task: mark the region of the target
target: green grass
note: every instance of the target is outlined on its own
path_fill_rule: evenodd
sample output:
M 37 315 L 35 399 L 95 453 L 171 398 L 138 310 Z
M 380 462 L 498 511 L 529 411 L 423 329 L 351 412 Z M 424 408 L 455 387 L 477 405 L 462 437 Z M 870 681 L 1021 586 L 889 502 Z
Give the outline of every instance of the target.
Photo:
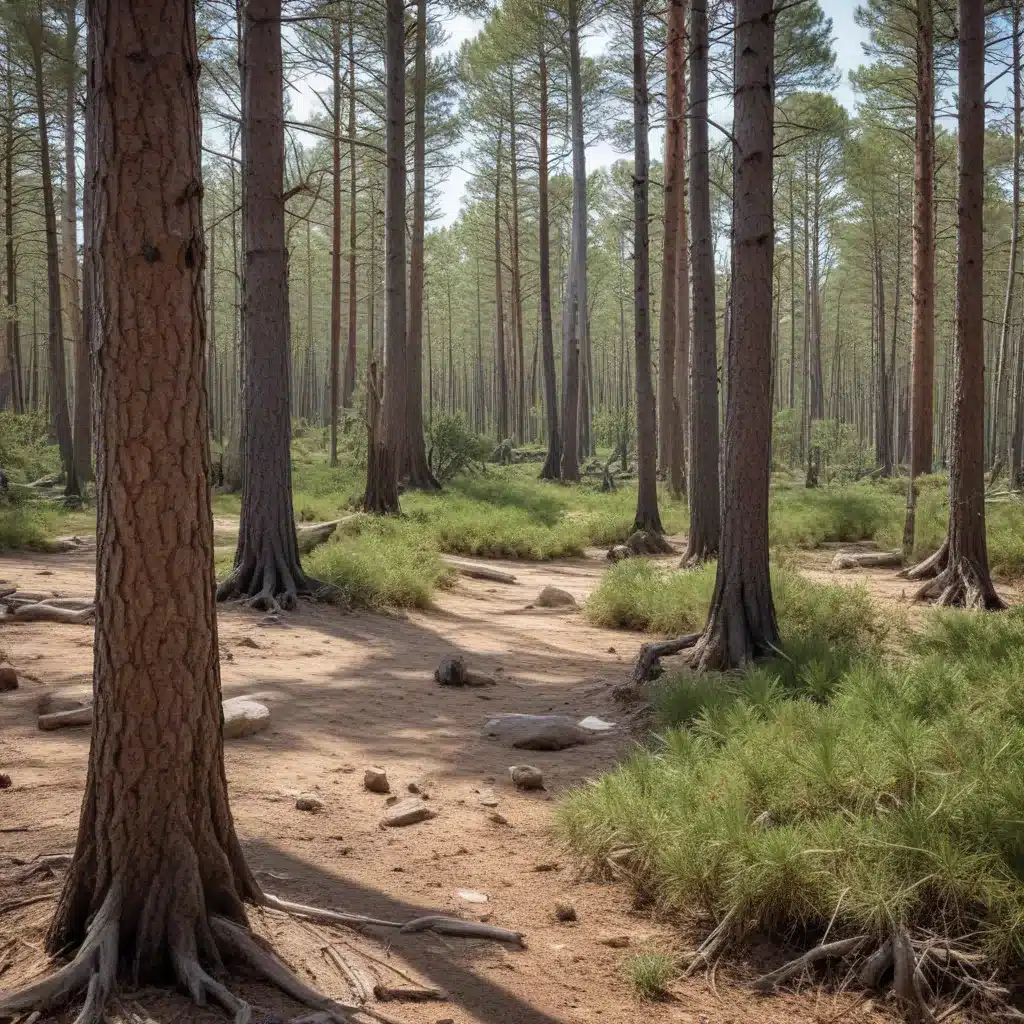
M 428 608 L 434 589 L 447 583 L 450 574 L 441 561 L 428 535 L 395 520 L 375 520 L 367 518 L 356 523 L 313 551 L 303 562 L 307 574 L 333 587 L 332 601 L 345 609 Z
M 667 986 L 677 971 L 675 960 L 667 954 L 656 952 L 643 952 L 631 956 L 623 963 L 623 972 L 637 994 L 643 999 L 655 1000 L 664 998 L 667 993 Z
M 54 511 L 43 508 L 36 504 L 0 504 L 0 553 L 24 549 L 43 551 L 49 550 L 49 541 L 60 532 L 61 517 Z
M 730 676 L 672 677 L 664 685 L 663 716 L 681 724 L 666 730 L 655 749 L 639 751 L 613 773 L 571 795 L 559 811 L 560 828 L 577 852 L 600 863 L 613 851 L 626 851 L 635 883 L 667 907 L 732 915 L 737 936 L 753 930 L 812 940 L 832 921 L 833 936 L 867 933 L 881 939 L 895 926 L 932 931 L 962 942 L 996 967 L 1016 962 L 1024 950 L 1024 610 L 998 615 L 936 614 L 900 654 L 866 650 L 823 689 L 815 678 L 784 673 L 776 662 Z M 826 645 L 814 613 L 803 639 Z

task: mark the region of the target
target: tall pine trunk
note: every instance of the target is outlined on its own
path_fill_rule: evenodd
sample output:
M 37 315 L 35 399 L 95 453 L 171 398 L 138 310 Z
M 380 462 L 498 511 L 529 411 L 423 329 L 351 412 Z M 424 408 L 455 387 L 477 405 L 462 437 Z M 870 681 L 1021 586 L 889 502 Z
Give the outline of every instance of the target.
M 342 404 L 349 410 L 353 407 L 357 367 L 357 315 L 358 311 L 357 294 L 357 172 L 355 139 L 356 127 L 356 88 L 353 23 L 355 18 L 354 5 L 350 3 L 348 13 L 349 17 L 348 32 L 348 63 L 349 83 L 348 116 L 350 189 L 349 194 L 348 294 L 348 337 L 342 393 Z
M 1012 327 L 1015 293 L 1015 283 L 1019 254 L 1021 190 L 1021 131 L 1022 127 L 1021 64 L 1021 0 L 1013 0 L 1012 15 L 1013 95 L 1013 148 L 1011 244 L 1002 327 L 1002 334 L 1007 346 Z M 1018 489 L 1021 483 L 1024 437 L 1024 347 L 1020 343 L 1017 347 L 1013 402 L 1013 428 L 1008 432 L 1007 443 L 1008 476 L 1012 489 Z
M 503 138 L 503 126 L 499 126 L 497 145 L 495 176 L 494 221 L 495 287 L 495 333 L 497 388 L 497 429 L 499 441 L 504 441 L 510 437 L 509 409 L 509 394 L 505 336 L 501 233 L 501 185 Z
M 338 415 L 341 348 L 341 249 L 342 227 L 341 182 L 341 26 L 339 12 L 334 11 L 331 18 L 332 122 L 332 213 L 331 286 L 329 418 L 330 442 L 329 465 L 337 466 Z
M 6 282 L 6 371 L 10 378 L 11 406 L 16 413 L 26 412 L 18 310 L 18 283 L 14 231 L 14 213 L 13 190 L 15 105 L 13 71 L 11 59 L 10 28 L 5 33 L 5 91 L 6 95 L 3 168 L 4 180 L 4 219 Z

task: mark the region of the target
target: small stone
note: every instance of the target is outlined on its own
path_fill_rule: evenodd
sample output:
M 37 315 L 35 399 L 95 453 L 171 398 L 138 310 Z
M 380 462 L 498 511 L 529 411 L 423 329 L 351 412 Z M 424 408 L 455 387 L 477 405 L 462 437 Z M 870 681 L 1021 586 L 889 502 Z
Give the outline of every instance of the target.
M 9 788 L 13 785 L 11 775 L 5 773 L 0 773 L 0 790 Z
M 598 941 L 601 944 L 608 947 L 618 949 L 630 947 L 630 937 L 626 935 L 611 934 L 599 936 Z
M 236 646 L 259 650 L 263 647 L 250 636 L 242 636 L 236 640 Z
M 16 673 L 12 666 L 8 665 L 0 665 L 0 692 L 6 692 L 18 689 L 18 678 Z
M 456 896 L 460 899 L 468 903 L 479 904 L 488 903 L 489 897 L 485 894 L 470 890 L 461 889 L 456 891 Z
M 534 865 L 534 871 L 544 873 L 557 871 L 560 869 L 560 865 L 556 862 L 543 862 Z
M 543 773 L 537 768 L 529 765 L 518 765 L 509 767 L 510 778 L 517 789 L 527 791 L 544 789 Z
M 612 654 L 617 653 L 616 650 L 615 646 L 610 646 L 607 648 L 607 652 Z
M 407 791 L 415 795 L 420 795 L 422 791 L 419 785 L 415 782 L 411 782 L 407 784 Z
M 385 802 L 386 806 L 391 807 L 398 803 L 399 798 L 395 795 L 390 795 L 392 796 L 388 796 Z
M 390 792 L 390 785 L 384 768 L 374 766 L 366 769 L 364 775 L 364 785 L 365 789 L 371 792 L 379 794 L 386 794 Z
M 460 657 L 445 656 L 440 662 L 434 673 L 435 681 L 444 686 L 461 686 L 465 684 L 466 668 L 464 660 Z
M 545 608 L 573 608 L 578 606 L 575 597 L 567 591 L 550 585 L 543 588 L 534 603 L 536 607 Z
M 499 802 L 497 797 L 491 790 L 483 790 L 479 796 L 479 801 L 482 806 L 490 808 L 498 807 Z
M 398 802 L 389 809 L 383 820 L 383 824 L 387 827 L 402 827 L 419 823 L 435 817 L 437 813 L 431 809 L 419 798 L 413 797 Z
M 310 813 L 318 813 L 323 810 L 324 805 L 322 799 L 317 795 L 313 793 L 304 793 L 297 798 L 295 804 L 296 809 Z
M 619 544 L 611 547 L 606 556 L 608 560 L 614 563 L 633 557 L 633 551 L 626 545 Z
M 518 749 L 554 751 L 589 742 L 594 736 L 593 732 L 579 726 L 575 720 L 565 715 L 504 714 L 488 721 L 484 729 L 485 735 L 495 737 L 507 745 Z
M 576 922 L 578 919 L 576 910 L 571 904 L 565 903 L 557 903 L 555 909 L 555 915 L 557 920 L 562 923 L 569 923 Z
M 270 725 L 270 711 L 266 705 L 247 697 L 236 697 L 223 702 L 223 735 L 225 739 L 234 739 L 246 737 L 261 732 Z
M 508 825 L 508 819 L 499 812 L 494 811 L 489 814 L 488 817 L 491 822 L 500 825 Z

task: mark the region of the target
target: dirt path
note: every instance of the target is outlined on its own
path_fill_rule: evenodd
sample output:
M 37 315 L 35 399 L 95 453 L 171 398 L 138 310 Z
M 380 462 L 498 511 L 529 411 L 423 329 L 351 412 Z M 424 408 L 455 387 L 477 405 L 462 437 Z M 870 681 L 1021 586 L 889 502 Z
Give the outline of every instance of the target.
M 634 657 L 642 637 L 590 627 L 580 613 L 525 609 L 545 584 L 562 587 L 583 601 L 607 566 L 595 557 L 541 565 L 495 563 L 518 575 L 514 587 L 462 579 L 428 612 L 397 615 L 341 614 L 331 607 L 306 605 L 278 625 L 265 625 L 259 614 L 222 608 L 220 630 L 224 695 L 257 694 L 273 711 L 269 731 L 225 745 L 232 805 L 245 848 L 264 888 L 291 899 L 388 918 L 408 918 L 430 910 L 489 920 L 527 933 L 529 949 L 515 952 L 476 942 L 416 937 L 360 940 L 362 951 L 397 964 L 450 993 L 447 1003 L 389 1006 L 391 1015 L 409 1022 L 536 1024 L 575 1021 L 675 1021 L 693 1024 L 880 1020 L 870 1004 L 814 992 L 759 1000 L 741 985 L 756 966 L 676 984 L 670 1002 L 639 1003 L 622 974 L 622 962 L 635 951 L 692 949 L 694 933 L 633 910 L 628 888 L 581 877 L 552 834 L 552 812 L 559 794 L 608 769 L 632 741 L 624 735 L 556 753 L 516 752 L 480 735 L 485 720 L 497 712 L 562 712 L 622 721 L 607 693 Z M 80 696 L 90 692 L 91 630 L 82 626 L 3 625 L 0 646 L 23 675 L 21 690 L 0 696 L 0 769 L 12 775 L 14 787 L 0 793 L 0 830 L 26 826 L 28 832 L 0 832 L 0 875 L 10 879 L 9 859 L 72 849 L 90 739 L 86 730 L 38 733 L 33 709 L 43 691 Z M 89 555 L 5 557 L 0 577 L 22 587 L 53 588 L 74 596 L 92 593 L 94 576 Z M 350 998 L 349 987 L 323 954 L 324 936 L 294 922 L 268 917 L 263 925 L 290 963 L 332 996 Z M 362 768 L 382 764 L 400 795 L 411 782 L 428 791 L 436 819 L 404 829 L 381 829 L 384 799 L 362 789 Z M 24 977 L 23 954 L 34 960 L 49 904 L 0 917 L 0 954 L 7 934 L 20 934 L 19 959 L 0 982 L 9 985 Z M 460 652 L 472 667 L 496 675 L 500 684 L 485 691 L 440 689 L 431 677 L 439 658 Z M 181 996 L 139 992 L 151 1021 L 222 1022 L 222 1013 L 194 1008 Z M 239 990 L 264 1010 L 254 1021 L 285 1020 L 297 1007 L 255 982 Z M 531 762 L 543 770 L 548 792 L 522 795 L 509 785 L 508 766 Z M 315 816 L 294 809 L 296 793 L 318 791 L 326 808 Z M 575 906 L 578 923 L 559 924 L 553 913 L 558 902 Z M 469 904 L 455 895 L 460 888 L 487 894 L 487 905 Z M 482 806 L 480 790 L 493 789 L 498 808 Z M 627 936 L 630 948 L 610 948 L 602 939 Z M 0 909 L 14 887 L 0 887 Z M 508 824 L 491 820 L 495 809 Z

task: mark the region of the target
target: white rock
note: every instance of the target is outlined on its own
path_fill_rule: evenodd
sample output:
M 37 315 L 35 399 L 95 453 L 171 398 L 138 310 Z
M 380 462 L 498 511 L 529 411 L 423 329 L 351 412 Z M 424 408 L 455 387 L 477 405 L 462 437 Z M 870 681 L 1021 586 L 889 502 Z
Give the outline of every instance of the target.
M 602 732 L 611 730 L 615 728 L 615 724 L 604 720 L 596 716 L 588 716 L 577 723 L 581 728 L 596 732 Z
M 223 702 L 223 735 L 225 739 L 236 739 L 259 733 L 270 725 L 270 712 L 267 706 L 248 697 L 236 697 Z
M 470 890 L 461 889 L 456 891 L 456 896 L 463 901 L 475 904 L 483 904 L 489 902 L 489 897 L 485 894 Z
M 498 738 L 502 743 L 515 748 L 533 750 L 557 750 L 589 742 L 593 737 L 593 731 L 580 727 L 574 719 L 564 715 L 544 715 L 504 714 L 487 722 L 484 729 L 484 735 Z
M 425 821 L 436 816 L 436 812 L 429 808 L 423 800 L 417 797 L 412 797 L 397 802 L 389 808 L 383 820 L 383 824 L 388 827 L 402 827 Z

